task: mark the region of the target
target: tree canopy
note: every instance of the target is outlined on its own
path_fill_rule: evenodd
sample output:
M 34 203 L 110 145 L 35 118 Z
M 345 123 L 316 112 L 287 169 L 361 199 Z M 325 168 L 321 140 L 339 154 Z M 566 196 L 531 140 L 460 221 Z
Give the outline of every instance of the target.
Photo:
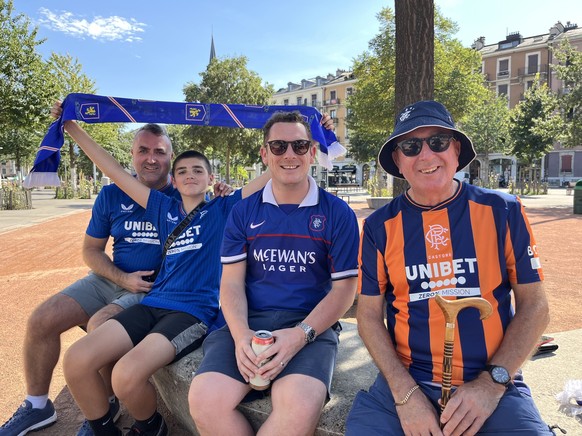
M 0 143 L 3 147 L 2 154 L 14 158 L 19 167 L 33 156 L 40 137 L 41 132 L 49 119 L 48 108 L 54 93 L 45 63 L 37 52 L 37 47 L 45 41 L 37 38 L 37 28 L 31 26 L 30 20 L 22 14 L 14 14 L 12 0 L 0 0 L 0 124 L 2 128 L 0 132 Z
M 538 77 L 533 83 L 532 87 L 526 91 L 523 100 L 511 110 L 509 129 L 510 139 L 506 152 L 515 156 L 530 167 L 545 154 L 552 150 L 554 138 L 558 135 L 559 125 L 559 119 L 554 113 L 557 106 L 557 100 L 545 83 L 541 84 Z
M 563 118 L 564 124 L 560 139 L 563 145 L 567 147 L 573 147 L 582 144 L 582 52 L 575 49 L 567 41 L 552 50 L 558 63 L 552 66 L 555 71 L 558 78 L 564 82 L 564 87 L 560 92 L 559 97 L 559 105 Z
M 391 8 L 384 8 L 377 16 L 380 23 L 380 33 L 369 42 L 369 50 L 361 54 L 354 60 L 353 71 L 358 80 L 355 86 L 355 92 L 347 101 L 348 110 L 347 123 L 351 132 L 350 141 L 350 151 L 356 161 L 365 162 L 375 159 L 380 146 L 392 131 L 395 114 L 394 105 L 395 67 L 395 17 Z M 470 106 L 483 98 L 485 90 L 480 72 L 480 55 L 476 51 L 464 47 L 453 35 L 457 30 L 457 24 L 442 16 L 437 8 L 435 12 L 435 35 L 434 98 L 446 106 L 457 121 L 462 120 Z
M 95 82 L 84 73 L 82 66 L 77 59 L 70 56 L 52 53 L 48 61 L 48 68 L 51 74 L 49 79 L 53 82 L 52 86 L 55 90 L 55 95 L 62 99 L 71 93 L 84 93 L 93 94 L 97 93 Z M 131 159 L 129 151 L 131 142 L 131 135 L 124 131 L 123 124 L 115 123 L 101 123 L 97 124 L 87 124 L 83 126 L 94 139 L 107 150 L 123 165 L 128 166 Z M 62 150 L 62 158 L 63 164 L 60 169 L 60 173 L 67 179 L 71 180 L 75 187 L 78 172 L 88 175 L 93 173 L 93 164 L 86 156 L 83 151 L 78 148 L 74 142 L 69 139 Z M 65 167 L 70 173 L 65 175 Z
M 355 59 L 352 69 L 355 76 L 358 80 L 354 87 L 356 92 L 347 99 L 348 114 L 346 120 L 350 132 L 350 152 L 355 160 L 365 162 L 375 159 L 381 144 L 387 137 L 392 128 L 394 117 L 395 73 L 395 19 L 393 11 L 389 8 L 384 8 L 377 15 L 380 25 L 380 33 L 369 42 L 369 51 L 364 52 Z
M 482 172 L 489 175 L 488 163 L 489 153 L 503 152 L 508 142 L 509 136 L 509 117 L 510 113 L 506 96 L 503 95 L 497 96 L 494 91 L 487 90 L 485 94 L 485 98 L 471 105 L 460 127 L 471 139 L 475 148 L 476 152 L 485 156 L 485 167 Z
M 53 94 L 43 60 L 36 50 L 45 40 L 37 40 L 37 28 L 32 27 L 29 20 L 23 14 L 13 15 L 13 1 L 0 0 L 0 59 L 2 60 L 0 74 L 0 122 L 3 126 L 20 127 L 41 122 L 46 119 L 46 104 Z
M 247 58 L 243 56 L 231 58 L 212 59 L 205 71 L 200 73 L 201 79 L 199 84 L 192 82 L 188 83 L 183 89 L 186 101 L 195 101 L 205 103 L 226 103 L 235 104 L 268 105 L 273 94 L 273 86 L 269 84 L 264 85 L 257 73 L 247 69 Z M 260 131 L 252 129 L 237 129 L 221 127 L 195 126 L 189 126 L 184 131 L 191 148 L 195 148 L 201 151 L 206 151 L 208 159 L 219 158 L 225 165 L 227 182 L 230 182 L 230 174 L 231 160 L 238 159 L 234 164 L 246 164 L 257 162 L 259 158 L 259 150 L 262 138 Z

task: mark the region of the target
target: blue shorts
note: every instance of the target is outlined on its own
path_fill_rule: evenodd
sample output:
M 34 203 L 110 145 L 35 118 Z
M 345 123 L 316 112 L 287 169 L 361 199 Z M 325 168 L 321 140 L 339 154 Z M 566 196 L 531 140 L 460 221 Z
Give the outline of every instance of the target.
M 341 328 L 339 324 L 317 336 L 314 342 L 302 348 L 286 365 L 282 372 L 273 381 L 290 374 L 301 374 L 316 378 L 325 384 L 329 395 L 339 340 L 339 332 Z M 204 357 L 194 376 L 207 372 L 216 372 L 224 374 L 242 383 L 246 383 L 238 369 L 235 354 L 235 345 L 227 325 L 208 335 L 203 344 Z M 305 319 L 306 313 L 278 311 L 270 311 L 254 312 L 250 311 L 248 318 L 249 327 L 253 330 L 267 330 L 271 331 L 293 327 L 299 322 Z M 262 396 L 266 391 L 254 391 L 258 395 L 246 400 L 252 400 Z
M 345 436 L 381 436 L 404 435 L 396 410 L 393 396 L 387 383 L 382 375 L 378 374 L 377 378 L 368 391 L 360 391 L 355 398 L 347 418 Z M 498 435 L 502 434 L 523 435 L 554 435 L 543 421 L 529 393 L 529 388 L 521 380 L 509 385 L 494 412 L 486 421 L 477 434 L 482 435 Z M 417 381 L 422 391 L 439 411 L 438 401 L 441 396 L 441 387 Z
M 136 345 L 148 335 L 152 333 L 159 333 L 170 341 L 176 350 L 175 362 L 199 347 L 202 343 L 206 334 L 207 326 L 198 319 L 189 313 L 173 310 L 155 308 L 141 304 L 137 304 L 119 313 L 112 318 L 119 322 L 127 332 L 134 346 Z

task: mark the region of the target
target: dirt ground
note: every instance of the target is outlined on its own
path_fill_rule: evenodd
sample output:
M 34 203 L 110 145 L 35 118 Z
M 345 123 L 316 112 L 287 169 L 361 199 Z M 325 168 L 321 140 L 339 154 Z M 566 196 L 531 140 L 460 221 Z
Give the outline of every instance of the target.
M 0 412 L 0 422 L 6 421 L 24 398 L 25 387 L 22 372 L 22 343 L 27 318 L 36 305 L 89 272 L 80 255 L 83 236 L 90 214 L 89 210 L 0 234 L 0 300 L 4 305 L 0 322 Z M 546 333 L 558 332 L 582 328 L 582 318 L 579 310 L 582 293 L 578 258 L 582 252 L 582 215 L 572 215 L 572 208 L 552 208 L 540 209 L 528 208 L 528 214 L 539 246 L 546 279 L 546 288 L 550 304 L 551 320 Z M 60 363 L 56 369 L 49 397 L 53 398 L 59 414 L 58 424 L 35 434 L 44 435 L 74 435 L 82 419 L 66 388 Z M 83 333 L 79 328 L 63 334 L 63 350 Z M 363 203 L 351 204 L 360 221 L 373 211 Z M 345 317 L 353 318 L 353 309 Z

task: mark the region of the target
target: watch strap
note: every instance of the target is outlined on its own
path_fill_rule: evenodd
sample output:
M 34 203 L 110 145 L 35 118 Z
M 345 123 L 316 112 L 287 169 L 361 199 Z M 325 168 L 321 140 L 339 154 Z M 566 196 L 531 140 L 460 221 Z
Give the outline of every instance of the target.
M 299 323 L 295 325 L 300 328 L 304 331 L 306 344 L 310 344 L 310 343 L 314 342 L 316 336 L 316 332 L 312 327 L 307 324 L 303 322 L 299 322 Z

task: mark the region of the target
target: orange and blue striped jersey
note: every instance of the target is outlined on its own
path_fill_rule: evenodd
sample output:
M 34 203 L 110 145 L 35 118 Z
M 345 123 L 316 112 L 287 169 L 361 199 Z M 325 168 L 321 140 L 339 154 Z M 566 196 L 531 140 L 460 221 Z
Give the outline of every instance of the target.
M 458 313 L 456 326 L 453 361 L 453 386 L 474 379 L 482 371 L 489 359 L 496 351 L 513 316 L 511 297 L 512 283 L 525 284 L 543 280 L 543 275 L 535 241 L 521 202 L 514 196 L 461 183 L 455 195 L 443 203 L 430 208 L 419 205 L 405 194 L 373 213 L 364 222 L 360 243 L 358 289 L 359 294 L 375 296 L 384 295 L 387 305 L 387 327 L 398 355 L 415 380 L 441 383 L 444 348 L 445 318 L 434 299 L 437 294 L 447 298 L 483 297 L 493 306 L 493 314 L 487 319 L 480 321 L 478 309 L 468 308 Z

